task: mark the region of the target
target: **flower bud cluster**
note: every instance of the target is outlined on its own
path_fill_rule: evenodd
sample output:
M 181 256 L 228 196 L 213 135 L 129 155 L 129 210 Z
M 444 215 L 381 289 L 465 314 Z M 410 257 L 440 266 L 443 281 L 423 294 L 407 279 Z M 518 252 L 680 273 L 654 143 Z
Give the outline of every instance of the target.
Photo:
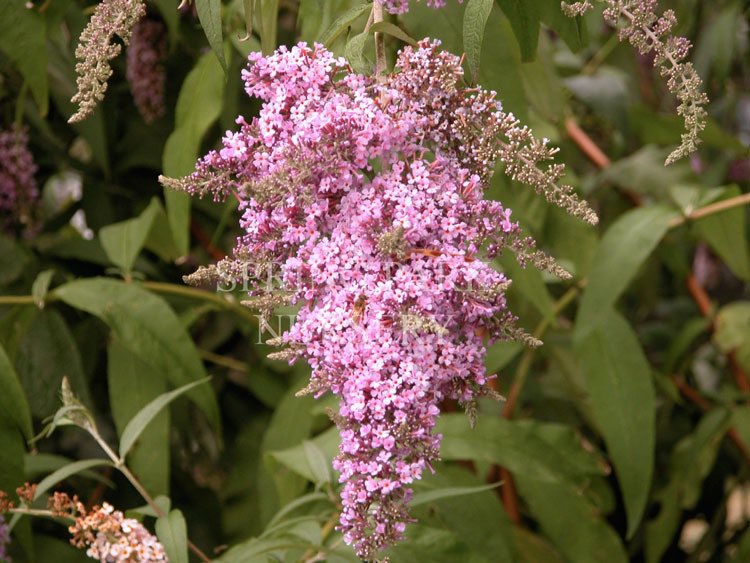
M 122 512 L 115 509 L 107 503 L 88 511 L 76 496 L 70 497 L 64 493 L 55 493 L 49 498 L 48 507 L 54 515 L 75 521 L 68 529 L 72 535 L 71 544 L 80 549 L 86 549 L 87 557 L 109 563 L 138 563 L 167 561 L 166 552 L 155 536 L 149 533 L 144 526 L 134 519 L 125 518 Z
M 39 196 L 35 175 L 37 169 L 32 155 L 28 148 L 28 135 L 26 129 L 15 126 L 6 130 L 0 130 L 0 226 L 5 229 L 11 228 L 16 225 L 28 225 L 31 221 L 33 206 Z
M 701 91 L 702 82 L 691 62 L 684 61 L 692 44 L 687 38 L 672 35 L 672 31 L 677 22 L 674 11 L 668 9 L 660 16 L 656 14 L 657 0 L 604 0 L 607 5 L 603 14 L 604 20 L 617 29 L 620 40 L 630 42 L 641 55 L 653 55 L 654 64 L 667 79 L 667 88 L 675 95 L 679 102 L 677 113 L 684 118 L 685 130 L 681 137 L 681 144 L 667 157 L 666 164 L 671 164 L 695 151 L 700 142 L 699 134 L 705 128 L 707 113 L 704 107 L 708 102 L 706 94 Z M 593 7 L 589 0 L 568 4 L 562 1 L 561 8 L 569 17 L 581 15 Z
M 160 21 L 144 18 L 135 25 L 127 50 L 127 68 L 126 75 L 136 107 L 145 121 L 150 123 L 165 114 L 165 91 L 166 75 L 163 63 L 166 53 L 166 28 Z
M 96 106 L 104 97 L 107 87 L 107 82 L 112 73 L 109 61 L 117 56 L 121 50 L 120 44 L 111 42 L 116 34 L 127 45 L 134 26 L 145 14 L 146 9 L 143 0 L 104 0 L 98 4 L 90 21 L 81 34 L 75 55 L 79 62 L 76 64 L 77 82 L 77 92 L 70 101 L 78 104 L 78 110 L 69 120 L 70 124 L 81 121 L 92 113 Z
M 522 234 L 509 209 L 483 197 L 498 156 L 507 163 L 507 172 L 557 196 L 550 198 L 582 216 L 594 215 L 569 192 L 552 186 L 561 171 L 531 173 L 537 160 L 547 158 L 552 152 L 503 110 L 494 93 L 463 86 L 460 57 L 439 50 L 437 41 L 425 40 L 400 52 L 394 73 L 377 80 L 357 74 L 320 45 L 283 47 L 269 57 L 253 54 L 243 76 L 248 94 L 264 101 L 259 116 L 249 121 L 238 117 L 239 131 L 226 133 L 222 148 L 203 157 L 193 174 L 180 180 L 161 178 L 164 185 L 219 199 L 233 193 L 240 201 L 242 236 L 238 240 L 234 257 L 194 275 L 195 282 L 244 277 L 241 257 L 253 257 L 254 263 L 279 264 L 281 285 L 249 284 L 252 298 L 282 291 L 285 298 L 301 307 L 295 324 L 279 340 L 289 348 L 284 358 L 304 358 L 312 367 L 311 383 L 305 390 L 318 396 L 329 390 L 340 397 L 339 413 L 332 415 L 343 437 L 334 465 L 343 484 L 340 529 L 362 559 L 371 559 L 401 537 L 409 520 L 410 485 L 438 460 L 440 436 L 433 433 L 441 402 L 449 398 L 471 406 L 479 395 L 490 393 L 484 363 L 487 343 L 512 338 L 531 342 L 505 304 L 509 280 L 484 260 L 509 249 L 519 258 L 564 274 Z

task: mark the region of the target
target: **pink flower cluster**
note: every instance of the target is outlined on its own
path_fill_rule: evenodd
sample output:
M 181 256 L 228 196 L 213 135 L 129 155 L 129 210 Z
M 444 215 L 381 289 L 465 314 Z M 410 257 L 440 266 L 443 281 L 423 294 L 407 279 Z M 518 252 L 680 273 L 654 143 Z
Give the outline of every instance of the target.
M 409 0 L 375 0 L 380 2 L 389 13 L 396 14 L 402 14 L 408 12 L 409 8 Z M 434 8 L 443 8 L 446 4 L 446 0 L 426 0 L 427 6 Z M 464 0 L 459 0 L 457 1 L 461 2 Z
M 156 562 L 168 560 L 164 549 L 155 536 L 151 534 L 137 520 L 125 518 L 122 512 L 115 509 L 106 502 L 88 513 L 83 506 L 79 506 L 75 524 L 68 528 L 73 537 L 71 543 L 79 548 L 87 547 L 86 555 L 90 558 L 109 563 L 121 563 Z
M 35 175 L 37 169 L 32 155 L 28 148 L 28 134 L 24 128 L 14 126 L 6 130 L 0 130 L 0 224 L 3 228 L 7 229 L 17 225 L 28 225 L 31 221 L 32 208 L 39 195 Z
M 144 121 L 150 123 L 164 114 L 165 110 L 165 89 L 166 75 L 163 63 L 166 53 L 166 29 L 162 23 L 148 18 L 143 18 L 134 27 L 127 50 L 127 68 L 126 75 L 135 104 Z
M 432 433 L 443 400 L 454 399 L 471 408 L 477 396 L 489 392 L 484 364 L 487 341 L 524 337 L 506 306 L 505 291 L 510 281 L 481 259 L 511 248 L 522 263 L 527 258 L 547 265 L 501 203 L 482 199 L 501 149 L 499 136 L 517 123 L 486 90 L 462 87 L 460 58 L 438 49 L 439 41 L 422 40 L 417 48 L 406 47 L 399 55 L 394 74 L 376 79 L 352 73 L 347 64 L 319 45 L 282 48 L 269 57 L 251 53 L 249 67 L 243 73 L 247 94 L 264 100 L 259 116 L 250 122 L 238 117 L 239 131 L 226 133 L 222 148 L 203 157 L 192 175 L 180 180 L 162 179 L 164 185 L 219 199 L 233 193 L 240 201 L 244 234 L 238 241 L 234 258 L 198 271 L 190 281 L 207 283 L 252 275 L 252 266 L 277 264 L 282 282 L 271 288 L 258 281 L 250 294 L 269 311 L 282 302 L 301 305 L 296 323 L 280 339 L 290 348 L 277 356 L 306 359 L 313 368 L 308 392 L 319 395 L 329 390 L 340 397 L 340 412 L 332 415 L 343 437 L 334 466 L 343 485 L 340 529 L 361 558 L 369 559 L 404 535 L 412 484 L 439 456 L 440 436 Z

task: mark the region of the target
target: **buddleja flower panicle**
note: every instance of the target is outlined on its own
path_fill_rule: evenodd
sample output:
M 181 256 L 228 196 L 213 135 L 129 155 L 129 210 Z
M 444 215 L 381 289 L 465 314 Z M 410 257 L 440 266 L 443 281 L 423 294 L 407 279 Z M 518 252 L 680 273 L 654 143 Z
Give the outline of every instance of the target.
M 0 227 L 6 230 L 10 230 L 20 225 L 28 228 L 33 222 L 34 208 L 39 196 L 38 186 L 35 177 L 37 169 L 33 156 L 28 147 L 29 140 L 27 129 L 19 126 L 13 126 L 9 129 L 0 130 Z
M 679 101 L 677 112 L 684 119 L 685 131 L 681 136 L 681 143 L 667 158 L 665 164 L 670 165 L 695 151 L 700 141 L 699 135 L 705 129 L 707 113 L 704 107 L 709 101 L 707 95 L 702 90 L 702 81 L 691 62 L 684 61 L 692 45 L 687 38 L 672 35 L 676 22 L 675 11 L 665 10 L 660 17 L 656 12 L 657 0 L 599 0 L 607 3 L 603 14 L 605 21 L 617 29 L 620 40 L 630 42 L 641 55 L 654 55 L 654 64 L 667 79 L 667 87 Z M 562 10 L 569 16 L 580 15 L 593 7 L 589 1 L 571 3 L 561 2 Z
M 166 28 L 162 22 L 148 18 L 143 18 L 134 26 L 127 50 L 127 64 L 126 77 L 137 109 L 146 123 L 151 123 L 165 114 L 165 96 L 166 74 L 163 64 L 166 55 L 167 47 Z
M 69 543 L 77 548 L 86 550 L 86 555 L 93 559 L 109 563 L 141 563 L 164 562 L 168 561 L 166 553 L 161 543 L 137 520 L 124 517 L 123 513 L 107 503 L 87 509 L 77 496 L 70 497 L 64 493 L 56 492 L 48 499 L 48 507 L 52 514 L 74 522 L 67 528 L 72 537 Z
M 3 515 L 0 515 L 0 563 L 10 563 L 11 560 L 7 552 L 7 548 L 11 541 L 9 528 L 5 520 Z
M 440 50 L 438 41 L 424 40 L 399 52 L 395 72 L 375 79 L 353 73 L 346 62 L 319 45 L 283 47 L 268 57 L 253 52 L 243 76 L 248 94 L 262 99 L 260 115 L 249 122 L 238 117 L 239 131 L 226 133 L 222 147 L 199 160 L 195 173 L 181 180 L 163 179 L 164 184 L 220 199 L 232 194 L 240 200 L 242 234 L 231 257 L 194 275 L 197 283 L 245 278 L 251 302 L 267 316 L 277 304 L 293 302 L 300 308 L 294 325 L 273 343 L 287 347 L 273 355 L 274 359 L 305 360 L 313 367 L 310 383 L 302 392 L 317 396 L 329 390 L 340 398 L 339 412 L 331 415 L 343 438 L 334 465 L 343 484 L 340 529 L 361 558 L 371 560 L 404 535 L 413 483 L 438 460 L 441 437 L 432 433 L 443 401 L 450 398 L 466 405 L 488 392 L 484 361 L 487 343 L 514 337 L 532 345 L 537 343 L 517 327 L 517 319 L 507 308 L 505 292 L 510 281 L 487 261 L 507 249 L 520 258 L 562 274 L 562 270 L 538 250 L 500 202 L 483 199 L 499 155 L 511 160 L 509 142 L 526 161 L 551 156 L 525 132 L 517 134 L 494 93 L 464 86 L 461 58 Z M 256 263 L 278 267 L 270 286 L 257 273 Z M 558 177 L 560 168 L 541 173 Z M 572 212 L 580 209 L 559 198 Z
M 121 52 L 121 45 L 112 42 L 117 35 L 127 46 L 134 26 L 145 15 L 146 9 L 143 0 L 104 0 L 98 4 L 90 21 L 81 34 L 75 53 L 76 58 L 80 62 L 76 63 L 77 83 L 77 91 L 71 101 L 78 104 L 78 110 L 69 118 L 69 123 L 80 122 L 92 113 L 99 102 L 104 98 L 108 81 L 113 72 L 109 62 Z

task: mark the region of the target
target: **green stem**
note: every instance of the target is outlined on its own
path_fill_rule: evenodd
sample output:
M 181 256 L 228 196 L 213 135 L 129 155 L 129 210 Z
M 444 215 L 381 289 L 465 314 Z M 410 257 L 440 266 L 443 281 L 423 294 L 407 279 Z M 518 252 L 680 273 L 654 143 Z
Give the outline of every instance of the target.
M 205 301 L 216 304 L 228 311 L 232 312 L 253 324 L 257 324 L 258 320 L 248 309 L 237 302 L 232 295 L 227 293 L 225 297 L 207 291 L 185 286 L 175 284 L 160 282 L 141 282 L 140 285 L 145 288 L 157 293 L 181 296 Z

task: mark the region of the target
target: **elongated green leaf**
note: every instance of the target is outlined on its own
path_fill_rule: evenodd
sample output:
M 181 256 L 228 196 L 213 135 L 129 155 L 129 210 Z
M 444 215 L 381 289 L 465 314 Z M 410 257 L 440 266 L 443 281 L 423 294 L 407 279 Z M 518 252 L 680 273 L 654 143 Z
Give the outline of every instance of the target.
M 481 417 L 475 429 L 471 429 L 464 415 L 448 414 L 440 418 L 436 431 L 442 434 L 441 457 L 447 460 L 466 460 L 485 461 L 502 465 L 514 473 L 522 473 L 535 480 L 577 487 L 584 475 L 601 475 L 605 470 L 596 461 L 595 454 L 583 450 L 583 446 L 572 439 L 563 441 L 557 436 L 548 436 L 546 426 L 558 428 L 558 432 L 573 433 L 571 428 L 528 421 L 509 421 L 502 419 Z M 592 463 L 586 464 L 576 460 L 581 456 L 592 456 Z
M 243 0 L 243 8 L 245 21 L 246 31 L 246 35 L 248 39 L 251 36 L 253 31 L 253 23 L 254 11 L 256 0 Z
M 160 395 L 145 406 L 133 417 L 122 432 L 119 449 L 119 453 L 121 458 L 125 457 L 141 434 L 152 420 L 171 402 L 181 395 L 193 388 L 209 381 L 209 377 L 208 378 L 185 385 L 177 389 Z
M 0 417 L 6 425 L 16 427 L 28 439 L 32 438 L 33 433 L 30 409 L 17 375 L 2 346 L 0 346 L 0 388 L 2 392 L 0 396 Z
M 390 35 L 397 38 L 410 45 L 415 46 L 418 42 L 406 33 L 406 32 L 397 26 L 389 22 L 377 22 L 371 26 L 369 30 L 371 33 L 380 32 Z
M 24 461 L 26 450 L 25 438 L 30 438 L 33 432 L 30 411 L 20 384 L 12 365 L 1 345 L 0 348 L 0 412 L 0 490 L 7 491 L 13 491 L 25 482 Z M 25 523 L 21 530 L 17 530 L 16 533 L 27 551 L 32 550 L 29 524 Z
M 472 487 L 450 487 L 434 490 L 415 493 L 410 504 L 413 507 L 443 499 L 468 495 L 494 489 L 501 485 L 501 483 L 492 483 L 494 484 Z
M 109 325 L 122 344 L 137 356 L 163 374 L 171 384 L 178 387 L 206 379 L 206 374 L 196 348 L 174 312 L 162 299 L 135 285 L 104 278 L 92 278 L 71 282 L 56 289 L 55 294 L 68 304 L 98 317 Z M 201 408 L 218 433 L 221 425 L 218 408 L 213 391 L 206 387 L 198 387 L 189 391 L 188 396 Z
M 163 156 L 163 167 L 165 175 L 172 177 L 180 177 L 190 173 L 193 169 L 203 136 L 220 115 L 224 89 L 224 79 L 220 65 L 212 55 L 205 54 L 185 79 L 177 101 L 176 116 L 176 126 L 166 143 Z M 190 199 L 187 194 L 165 189 L 165 197 L 167 212 L 175 243 L 181 253 L 186 254 L 189 247 L 189 234 Z
M 472 78 L 475 82 L 478 75 L 480 64 L 480 58 L 486 25 L 493 6 L 493 0 L 469 0 L 464 13 L 463 26 L 463 44 Z
M 656 518 L 647 523 L 645 535 L 646 541 L 646 562 L 657 563 L 671 542 L 679 522 L 682 510 L 692 508 L 697 501 L 701 491 L 700 487 L 703 480 L 713 467 L 721 441 L 732 420 L 731 413 L 724 409 L 716 409 L 707 413 L 700 421 L 694 433 L 681 440 L 673 450 L 670 462 L 670 473 L 668 485 L 656 495 L 660 504 L 660 510 Z
M 368 33 L 363 32 L 351 38 L 347 43 L 345 49 L 345 56 L 354 71 L 361 74 L 366 74 L 372 71 L 373 66 L 366 58 L 363 53 L 365 43 L 369 37 Z
M 522 60 L 525 62 L 533 60 L 535 58 L 539 34 L 540 14 L 537 2 L 530 2 L 526 0 L 497 0 L 501 8 L 509 20 L 521 50 Z
M 158 200 L 154 198 L 148 207 L 136 218 L 109 225 L 101 229 L 99 233 L 101 244 L 111 261 L 126 273 L 130 273 L 137 257 L 144 245 L 160 208 Z
M 171 48 L 175 47 L 179 39 L 180 13 L 176 8 L 174 4 L 171 0 L 151 0 L 158 10 L 161 17 L 166 24 L 169 35 L 169 40 Z
M 55 411 L 59 405 L 58 393 L 64 376 L 68 377 L 73 387 L 83 403 L 90 406 L 91 402 L 78 348 L 65 321 L 58 311 L 51 309 L 45 309 L 37 312 L 20 342 L 15 361 L 17 373 L 28 398 L 32 414 L 41 418 L 47 417 Z
M 610 310 L 599 314 L 600 321 L 576 343 L 576 350 L 586 381 L 586 389 L 591 399 L 591 405 L 613 463 L 623 495 L 628 521 L 628 538 L 635 532 L 644 512 L 650 489 L 654 463 L 655 425 L 655 398 L 650 368 L 635 334 L 630 326 L 617 312 Z
M 210 46 L 224 71 L 226 72 L 227 66 L 223 48 L 221 13 L 221 0 L 195 0 L 195 4 L 200 22 Z
M 265 55 L 269 55 L 276 49 L 277 35 L 277 27 L 279 7 L 279 0 L 260 0 L 260 6 L 259 10 L 260 18 L 260 34 L 262 51 Z
M 548 482 L 540 482 L 524 474 L 513 474 L 520 493 L 529 506 L 532 513 L 539 522 L 544 533 L 548 536 L 566 557 L 568 561 L 599 563 L 626 563 L 628 558 L 620 539 L 613 529 L 598 515 L 594 507 L 575 491 L 569 488 L 556 486 Z
M 372 5 L 368 3 L 362 3 L 341 14 L 321 35 L 318 39 L 318 42 L 323 44 L 327 47 L 330 47 L 340 35 L 344 32 L 360 17 L 372 9 Z
M 746 281 L 750 281 L 750 252 L 748 246 L 745 208 L 736 207 L 702 218 L 695 222 L 696 229 L 700 235 L 712 248 L 738 277 Z M 738 187 L 733 186 L 725 190 L 721 200 L 737 196 L 742 194 Z
M 52 279 L 55 273 L 54 268 L 49 270 L 45 270 L 39 273 L 35 279 L 32 286 L 32 295 L 34 299 L 34 302 L 41 310 L 44 306 L 44 302 Z
M 35 9 L 29 9 L 24 2 L 17 0 L 0 0 L 0 48 L 18 68 L 28 84 L 42 115 L 47 114 L 48 106 L 47 54 L 44 22 Z
M 112 415 L 120 438 L 124 438 L 124 432 L 130 422 L 147 405 L 166 391 L 166 380 L 153 367 L 142 361 L 116 339 L 112 339 L 108 347 L 108 386 Z M 165 409 L 156 416 L 142 432 L 137 442 L 128 454 L 128 467 L 138 478 L 146 490 L 152 495 L 169 493 L 170 448 L 169 437 L 170 418 L 169 410 Z
M 176 509 L 171 511 L 168 515 L 157 519 L 155 527 L 157 536 L 164 548 L 171 563 L 188 563 L 187 526 L 183 515 L 180 510 Z
M 596 324 L 597 319 L 603 314 L 607 314 L 666 232 L 670 220 L 676 216 L 676 212 L 668 208 L 657 206 L 650 206 L 636 209 L 621 216 L 606 232 L 595 255 L 587 286 L 582 298 L 577 318 L 576 337 L 580 337 Z
M 74 475 L 95 467 L 102 466 L 112 466 L 113 464 L 110 460 L 101 458 L 102 459 L 94 459 L 82 460 L 71 463 L 55 471 L 38 483 L 34 496 L 34 500 L 39 498 L 59 483 Z
M 316 485 L 322 485 L 327 483 L 331 483 L 332 479 L 331 472 L 331 459 L 329 459 L 320 447 L 310 440 L 304 440 L 303 445 L 308 463 L 313 473 Z

